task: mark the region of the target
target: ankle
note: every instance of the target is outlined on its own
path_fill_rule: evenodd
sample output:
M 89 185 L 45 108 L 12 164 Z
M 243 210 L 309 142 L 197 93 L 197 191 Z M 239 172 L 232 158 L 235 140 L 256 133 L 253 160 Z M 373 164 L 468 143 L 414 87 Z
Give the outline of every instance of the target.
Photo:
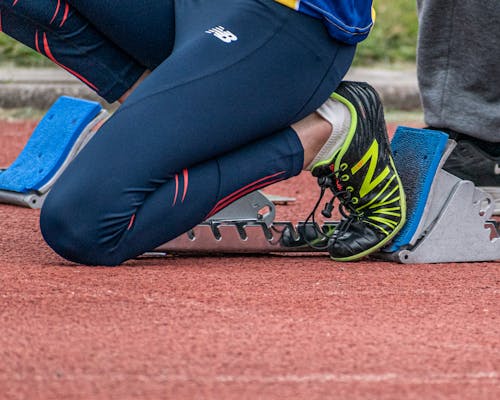
M 332 125 L 318 114 L 314 112 L 302 120 L 296 123 L 291 126 L 297 134 L 304 150 L 304 161 L 303 168 L 309 165 L 327 141 L 331 134 L 332 130 Z
M 315 136 L 311 136 L 308 138 L 312 143 L 303 143 L 305 151 L 304 154 L 304 170 L 311 170 L 321 162 L 331 162 L 338 149 L 341 147 L 348 135 L 351 124 L 351 115 L 348 107 L 340 101 L 330 98 L 310 117 L 313 123 Z

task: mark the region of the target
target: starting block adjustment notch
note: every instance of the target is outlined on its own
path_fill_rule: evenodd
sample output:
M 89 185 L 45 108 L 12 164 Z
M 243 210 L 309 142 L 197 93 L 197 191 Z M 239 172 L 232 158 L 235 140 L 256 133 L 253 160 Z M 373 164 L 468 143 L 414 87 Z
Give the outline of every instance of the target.
M 232 203 L 208 219 L 208 222 L 223 223 L 234 222 L 232 223 L 245 222 L 263 222 L 269 228 L 274 221 L 276 208 L 274 203 L 260 191 L 254 191 Z
M 436 181 L 446 187 L 451 182 L 455 183 L 445 202 L 436 218 L 427 220 L 425 230 L 421 238 L 415 245 L 395 252 L 398 261 L 405 263 L 432 263 L 490 261 L 500 259 L 500 240 L 496 224 L 489 220 L 494 210 L 494 200 L 484 192 L 476 188 L 471 181 L 463 181 L 441 170 Z
M 407 223 L 389 246 L 377 253 L 376 257 L 404 263 L 430 263 L 486 261 L 500 260 L 500 240 L 499 223 L 490 219 L 494 209 L 494 201 L 489 195 L 475 187 L 472 182 L 462 180 L 446 172 L 442 168 L 455 143 L 445 133 L 421 129 L 398 127 L 391 145 L 396 165 L 407 195 Z M 98 103 L 66 97 L 61 97 L 52 107 L 36 128 L 22 152 L 9 168 L 0 172 L 0 202 L 36 208 L 40 208 L 48 192 L 64 170 L 95 133 L 95 127 L 108 116 Z M 311 224 L 274 221 L 276 213 L 275 203 L 261 192 L 256 191 L 238 200 L 185 234 L 157 248 L 154 252 L 189 253 L 246 253 L 311 252 L 324 251 L 325 234 L 333 232 L 338 222 L 334 221 L 327 222 L 322 228 L 324 234 L 319 234 Z
M 498 229 L 499 224 L 490 220 L 494 207 L 493 199 L 468 181 L 464 181 L 444 171 L 442 167 L 455 144 L 445 133 L 420 129 L 399 127 L 392 142 L 396 165 L 407 193 L 408 216 L 406 225 L 390 245 L 375 255 L 375 257 L 403 263 L 431 263 L 488 261 L 500 259 L 500 235 Z M 320 243 L 323 238 L 312 236 L 317 231 L 307 224 L 300 223 L 296 226 L 289 222 L 274 222 L 274 205 L 268 218 L 263 221 L 258 212 L 262 205 L 272 203 L 260 192 L 240 199 L 209 220 L 199 225 L 189 232 L 159 247 L 156 251 L 171 253 L 261 253 L 288 252 L 312 252 L 323 251 L 320 246 L 311 247 L 310 243 Z M 325 233 L 333 230 L 338 222 L 333 221 L 325 224 L 322 228 Z
M 399 127 L 395 134 L 392 144 L 395 155 L 395 163 L 407 194 L 408 222 L 390 245 L 377 255 L 381 258 L 407 263 L 435 263 L 489 261 L 500 259 L 500 236 L 496 224 L 490 220 L 494 210 L 494 203 L 492 197 L 476 188 L 472 182 L 462 180 L 444 170 L 443 165 L 456 144 L 444 133 L 430 130 Z

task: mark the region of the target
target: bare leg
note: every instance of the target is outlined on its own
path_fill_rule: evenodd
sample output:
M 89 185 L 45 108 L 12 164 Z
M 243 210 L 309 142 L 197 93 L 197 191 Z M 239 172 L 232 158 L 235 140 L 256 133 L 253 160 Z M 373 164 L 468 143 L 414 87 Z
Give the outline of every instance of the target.
M 297 134 L 301 142 L 304 149 L 304 168 L 309 165 L 315 156 L 320 150 L 326 142 L 330 135 L 332 130 L 332 125 L 318 114 L 314 112 L 302 120 L 296 123 L 291 126 Z

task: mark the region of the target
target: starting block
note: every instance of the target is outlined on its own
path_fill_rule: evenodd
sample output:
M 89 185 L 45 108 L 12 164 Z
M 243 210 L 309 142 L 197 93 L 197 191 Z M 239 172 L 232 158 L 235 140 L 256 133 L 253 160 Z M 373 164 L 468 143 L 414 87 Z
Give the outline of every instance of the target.
M 391 144 L 397 168 L 407 195 L 407 222 L 403 228 L 390 245 L 377 254 L 379 257 L 403 263 L 437 263 L 487 261 L 500 260 L 500 234 L 498 222 L 491 219 L 495 206 L 493 198 L 485 192 L 475 187 L 472 182 L 462 180 L 442 169 L 443 165 L 457 143 L 449 139 L 445 133 L 428 130 L 399 127 Z
M 490 195 L 475 187 L 472 182 L 459 179 L 441 168 L 456 144 L 444 133 L 429 130 L 399 127 L 391 144 L 395 162 L 407 195 L 407 221 L 402 230 L 387 247 L 376 253 L 373 257 L 404 263 L 437 263 L 487 261 L 500 260 L 500 223 L 491 219 L 494 209 L 494 202 Z M 274 222 L 275 211 L 273 203 L 259 192 L 240 199 L 203 223 L 181 236 L 157 248 L 157 252 L 174 254 L 197 253 L 284 253 L 325 251 L 315 248 L 325 244 L 325 238 L 317 233 L 317 228 L 327 236 L 338 225 L 338 221 L 327 222 L 320 227 L 309 223 Z
M 403 127 L 398 127 L 391 144 L 395 162 L 407 196 L 407 223 L 389 245 L 374 255 L 374 257 L 403 263 L 433 263 L 487 261 L 500 260 L 500 223 L 492 219 L 494 202 L 491 196 L 475 187 L 472 182 L 462 180 L 441 169 L 456 143 L 441 132 Z M 294 202 L 293 198 L 263 195 L 259 190 L 238 200 L 186 233 L 144 255 L 247 253 L 307 253 L 323 251 L 327 236 L 334 231 L 340 221 L 329 221 L 320 226 L 307 222 L 292 223 L 275 221 L 276 205 Z M 68 165 L 96 132 L 95 127 L 109 115 L 98 103 L 62 96 L 51 108 L 37 126 L 24 149 L 8 169 L 0 171 L 0 202 L 36 208 L 40 208 L 49 190 Z
M 67 97 L 61 97 L 56 101 L 36 127 L 26 145 L 15 161 L 7 169 L 0 171 L 0 202 L 35 208 L 40 208 L 48 192 L 64 170 L 95 133 L 93 128 L 107 117 L 108 113 L 102 109 L 100 103 Z

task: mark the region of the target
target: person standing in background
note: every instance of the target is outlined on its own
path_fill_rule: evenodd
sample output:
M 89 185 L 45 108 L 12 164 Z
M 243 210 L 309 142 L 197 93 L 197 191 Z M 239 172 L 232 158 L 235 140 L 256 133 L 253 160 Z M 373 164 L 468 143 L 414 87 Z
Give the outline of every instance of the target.
M 492 195 L 495 201 L 495 214 L 500 216 L 500 28 L 500 0 L 472 0 L 468 1 L 448 0 L 417 0 L 419 24 L 419 34 L 417 50 L 417 73 L 426 123 L 430 128 L 446 132 L 457 141 L 457 145 L 444 166 L 446 170 L 463 179 L 469 180 Z

